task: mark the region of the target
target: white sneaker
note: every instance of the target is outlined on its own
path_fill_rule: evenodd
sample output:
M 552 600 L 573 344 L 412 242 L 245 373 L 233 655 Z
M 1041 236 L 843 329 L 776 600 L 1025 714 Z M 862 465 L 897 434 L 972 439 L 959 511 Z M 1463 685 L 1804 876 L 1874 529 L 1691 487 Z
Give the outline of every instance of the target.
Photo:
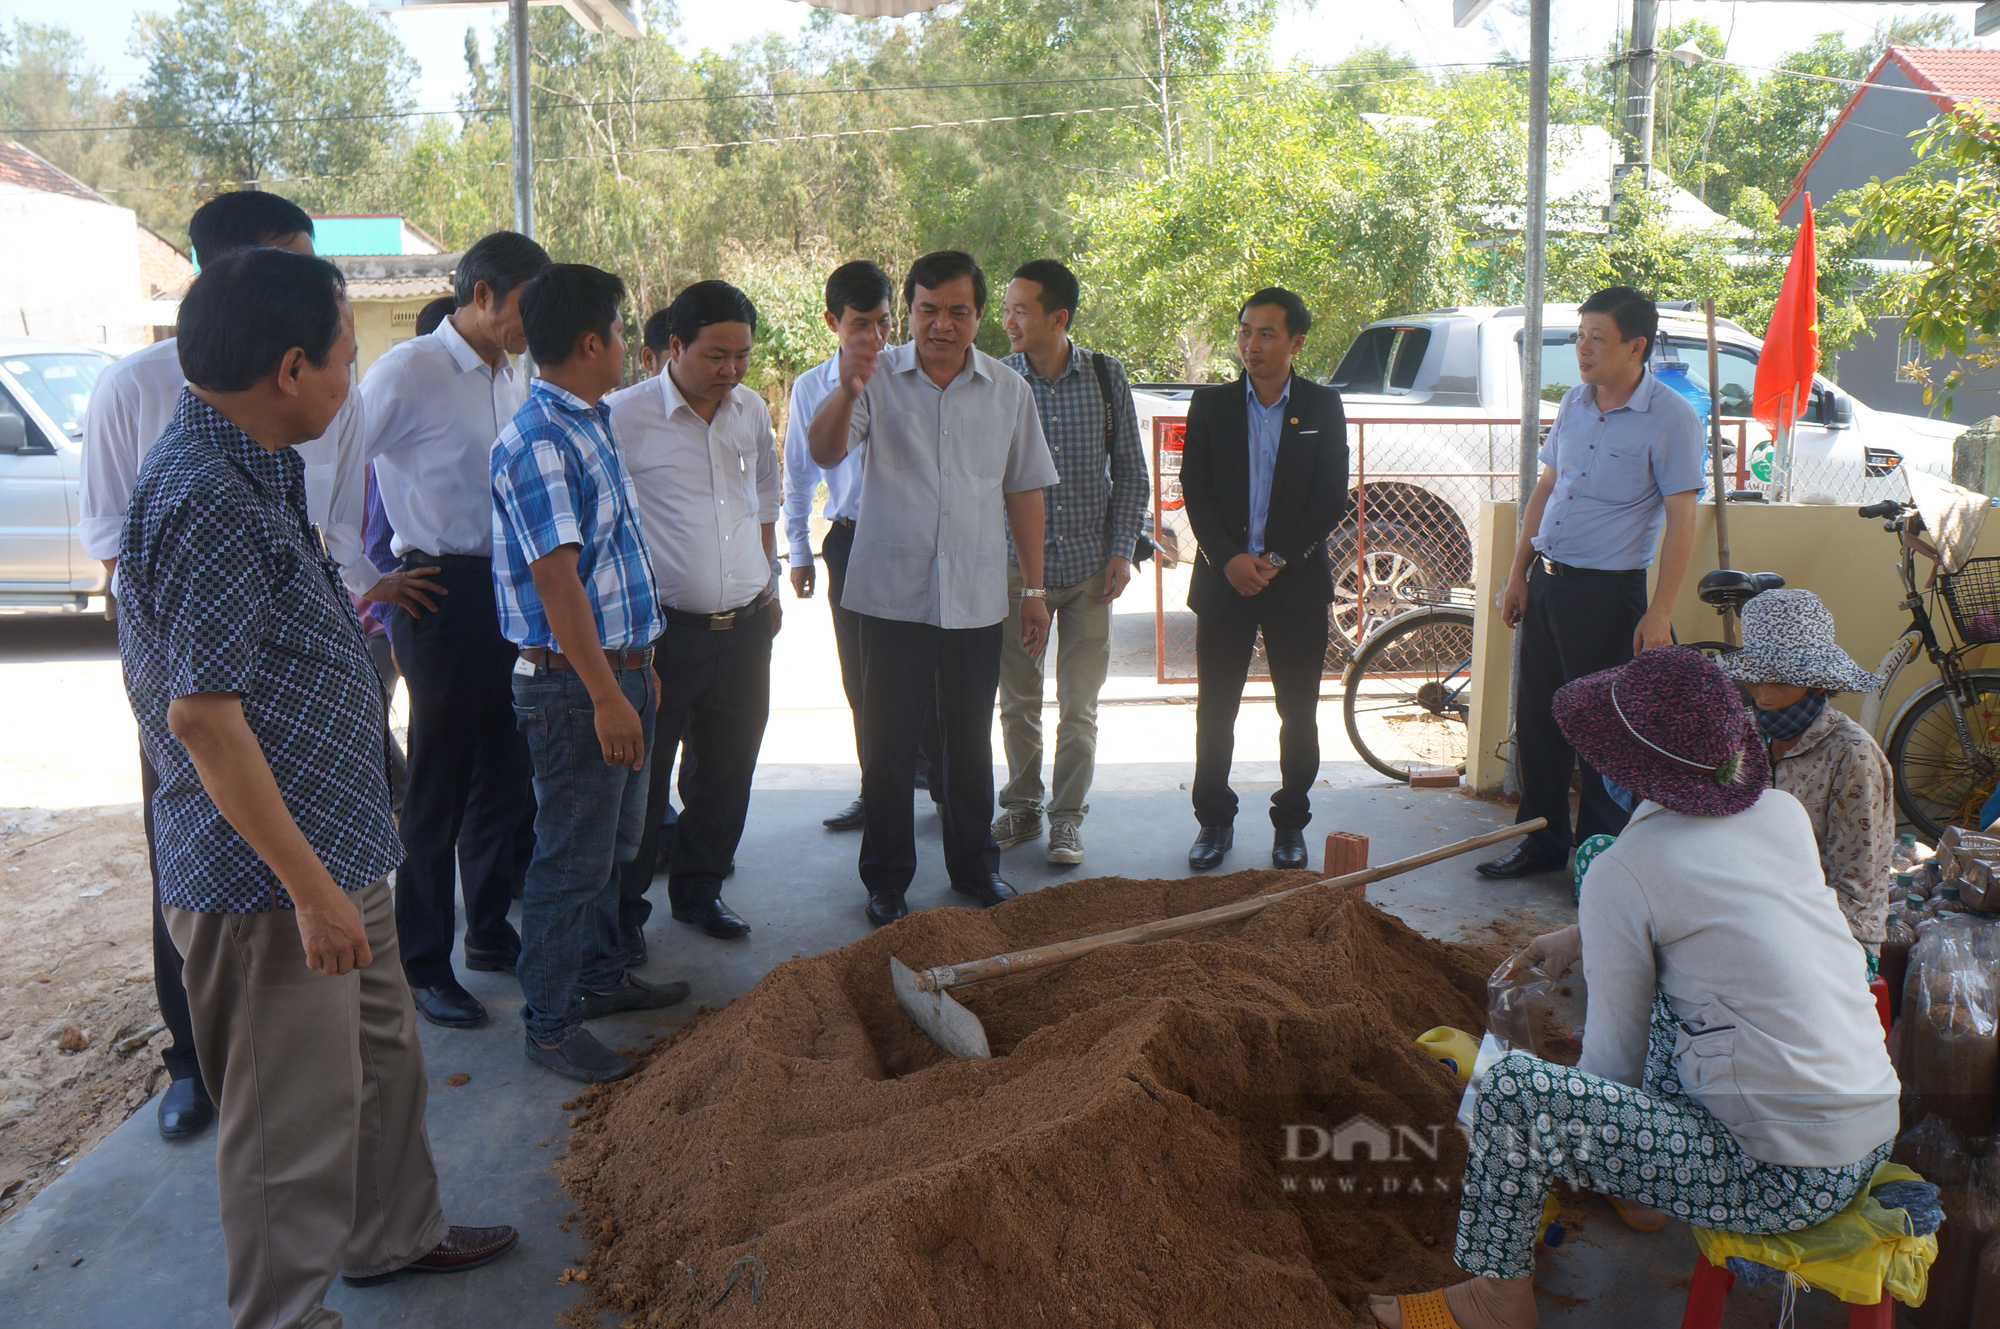
M 1042 817 L 1038 810 L 1028 807 L 1006 809 L 991 825 L 991 832 L 999 849 L 1006 850 L 1018 844 L 1040 837 L 1043 833 Z
M 1047 858 L 1050 863 L 1066 865 L 1080 864 L 1083 860 L 1083 848 L 1078 827 L 1075 823 L 1052 821 L 1049 826 L 1048 837 Z

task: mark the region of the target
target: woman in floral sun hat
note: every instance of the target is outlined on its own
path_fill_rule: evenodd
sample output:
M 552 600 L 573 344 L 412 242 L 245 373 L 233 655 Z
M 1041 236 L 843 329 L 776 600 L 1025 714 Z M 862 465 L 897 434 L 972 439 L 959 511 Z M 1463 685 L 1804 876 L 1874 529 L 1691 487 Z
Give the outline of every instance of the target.
M 1744 686 L 1756 704 L 1755 719 L 1767 749 L 1774 785 L 1798 798 L 1811 820 L 1822 872 L 1853 932 L 1870 956 L 1870 974 L 1885 936 L 1891 857 L 1896 837 L 1892 775 L 1886 756 L 1863 727 L 1827 703 L 1830 693 L 1872 693 L 1881 678 L 1860 668 L 1836 643 L 1833 619 L 1825 605 L 1809 590 L 1786 589 L 1761 593 L 1742 606 L 1743 647 L 1720 660 L 1723 671 Z
M 1376 1319 L 1391 1329 L 1531 1329 L 1537 1322 L 1531 1275 L 1542 1201 L 1555 1180 L 1653 1207 L 1685 1222 L 1739 1233 L 1774 1233 L 1814 1227 L 1842 1209 L 1888 1157 L 1898 1125 L 1898 1089 L 1869 992 L 1860 980 L 1861 951 L 1819 872 L 1810 821 L 1795 797 L 1769 786 L 1764 741 L 1731 681 L 1696 650 L 1661 646 L 1559 690 L 1554 717 L 1582 760 L 1636 797 L 1629 826 L 1592 864 L 1577 926 L 1538 938 L 1512 961 L 1560 977 L 1581 961 L 1588 994 L 1583 1058 L 1575 1069 L 1510 1052 L 1478 1081 L 1454 1258 L 1474 1278 L 1438 1291 L 1370 1300 Z

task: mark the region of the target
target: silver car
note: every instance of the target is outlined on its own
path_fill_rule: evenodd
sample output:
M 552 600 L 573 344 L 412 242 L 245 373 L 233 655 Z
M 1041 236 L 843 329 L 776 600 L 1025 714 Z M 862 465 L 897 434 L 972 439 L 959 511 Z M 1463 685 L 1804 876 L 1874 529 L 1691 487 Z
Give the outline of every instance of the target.
M 96 348 L 36 339 L 0 338 L 0 605 L 83 610 L 90 596 L 104 594 L 106 577 L 101 563 L 86 556 L 75 531 L 80 516 L 79 483 L 83 415 L 98 377 L 113 358 Z

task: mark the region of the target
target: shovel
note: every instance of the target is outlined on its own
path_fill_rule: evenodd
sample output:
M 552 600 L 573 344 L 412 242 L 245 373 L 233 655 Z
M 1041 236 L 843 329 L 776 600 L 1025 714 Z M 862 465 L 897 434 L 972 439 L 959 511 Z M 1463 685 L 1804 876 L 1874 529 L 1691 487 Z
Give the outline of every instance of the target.
M 1538 818 L 1375 867 L 1222 906 L 1090 936 L 916 972 L 892 955 L 889 961 L 893 987 L 900 1007 L 941 1049 L 961 1059 L 987 1059 L 992 1057 L 985 1031 L 976 1015 L 953 998 L 949 990 L 1023 971 L 1063 963 L 1111 945 L 1175 936 L 1255 915 L 1272 904 L 1300 892 L 1326 886 L 1355 888 L 1542 829 L 1547 821 Z

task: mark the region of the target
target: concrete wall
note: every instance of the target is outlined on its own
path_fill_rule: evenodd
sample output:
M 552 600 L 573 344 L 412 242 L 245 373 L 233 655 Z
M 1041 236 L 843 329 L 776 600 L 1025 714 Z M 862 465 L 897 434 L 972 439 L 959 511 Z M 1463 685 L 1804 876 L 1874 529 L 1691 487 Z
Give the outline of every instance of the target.
M 414 337 L 416 316 L 435 296 L 427 295 L 410 299 L 358 300 L 353 302 L 357 342 L 356 381 L 364 377 L 369 367 L 394 345 Z
M 44 338 L 91 344 L 139 342 L 145 336 L 135 319 L 141 294 L 137 221 L 131 209 L 35 190 L 0 186 L 0 296 L 0 335 Z
M 1748 571 L 1775 571 L 1786 577 L 1788 585 L 1815 591 L 1834 613 L 1840 647 L 1870 670 L 1909 625 L 1909 613 L 1897 607 L 1902 593 L 1897 571 L 1897 544 L 1878 522 L 1858 519 L 1853 505 L 1835 506 L 1732 504 L 1728 510 L 1733 567 Z M 1503 703 L 1510 673 L 1511 633 L 1501 626 L 1494 605 L 1512 554 L 1515 526 L 1514 503 L 1483 503 L 1477 574 L 1482 597 L 1475 632 L 1475 696 L 1470 721 L 1468 780 L 1480 791 L 1498 791 L 1505 777 L 1506 705 L 1484 705 L 1488 698 Z M 1680 641 L 1720 640 L 1722 620 L 1694 594 L 1701 575 L 1717 566 L 1713 504 L 1700 505 L 1694 555 L 1672 617 Z M 1882 710 L 1885 724 L 1912 689 L 1936 676 L 1928 661 L 1920 660 L 1903 669 Z M 1976 551 L 1980 556 L 2000 556 L 2000 520 L 1988 520 Z M 1859 709 L 1860 697 L 1845 695 L 1833 699 L 1836 706 L 1853 716 Z M 1997 652 L 1985 647 L 1969 662 L 1977 668 Z M 1919 560 L 1920 589 L 1930 564 Z

